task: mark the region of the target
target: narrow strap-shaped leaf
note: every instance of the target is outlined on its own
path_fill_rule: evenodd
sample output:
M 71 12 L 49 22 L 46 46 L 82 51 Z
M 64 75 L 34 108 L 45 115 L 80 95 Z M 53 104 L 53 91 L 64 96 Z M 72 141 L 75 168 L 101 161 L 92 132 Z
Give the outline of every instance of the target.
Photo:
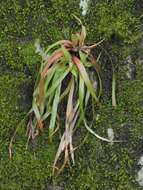
M 36 103 L 34 101 L 32 107 L 32 108 L 35 114 L 36 119 L 39 120 L 41 119 L 41 115 L 38 108 Z
M 64 149 L 65 145 L 65 132 L 61 138 L 61 140 L 56 154 L 53 166 L 53 174 L 55 170 L 55 167 L 60 156 Z
M 80 113 L 81 113 L 79 116 L 78 122 L 77 122 L 75 130 L 79 127 L 81 123 L 84 119 L 85 115 L 84 114 L 86 112 L 87 106 L 90 96 L 90 93 L 87 88 L 85 95 L 85 98 L 83 107 L 83 115 L 81 111 Z
M 67 97 L 68 92 L 69 93 L 71 86 L 72 78 L 69 83 L 68 84 L 68 85 L 64 91 L 61 95 L 60 97 L 60 101 L 62 101 L 62 100 L 66 95 Z
M 86 36 L 86 30 L 85 26 L 82 25 L 80 37 L 79 45 L 81 48 L 84 44 L 84 43 Z
M 50 123 L 49 128 L 49 134 L 50 136 L 53 132 L 55 127 L 56 120 L 57 112 L 59 101 L 60 94 L 61 88 L 61 83 L 60 83 L 55 93 L 55 95 L 52 108 L 51 115 Z
M 55 72 L 53 74 L 52 79 L 48 82 L 50 83 L 45 90 L 45 102 L 44 102 L 46 106 L 46 107 L 48 111 L 51 107 L 51 104 L 54 98 L 56 89 L 58 87 L 58 85 L 57 83 L 57 86 L 55 86 L 54 85 L 56 84 L 54 83 L 58 82 L 60 76 L 62 76 L 62 74 L 66 71 L 67 67 L 64 65 L 62 64 L 60 65 L 61 64 L 57 65 Z M 56 88 L 51 90 L 53 91 L 48 95 L 49 91 L 53 86 L 55 87 Z M 47 80 L 49 80 L 48 75 L 47 78 L 48 78 Z M 48 81 L 44 82 L 46 83 Z
M 73 56 L 72 59 L 74 64 L 76 64 L 76 66 L 77 66 L 84 81 L 87 87 L 87 88 L 94 99 L 98 102 L 98 99 L 96 95 L 96 92 L 90 80 L 85 68 L 80 60 L 75 56 Z
M 66 47 L 72 47 L 72 42 L 68 40 L 61 40 L 53 44 L 47 48 L 46 53 L 47 53 L 53 48 L 60 45 L 64 45 Z
M 93 44 L 93 45 L 88 46 L 84 46 L 83 45 L 82 50 L 86 50 L 94 48 L 101 44 L 105 39 L 102 39 L 102 40 L 98 42 Z
M 44 102 L 46 106 L 46 110 L 49 111 L 50 111 L 51 108 L 53 103 L 51 102 L 53 102 L 56 90 L 58 87 L 58 83 L 57 86 L 52 91 L 49 95 L 48 92 L 49 94 L 49 88 L 50 90 L 53 86 L 53 84 L 54 84 L 58 81 L 60 76 L 64 73 L 67 67 L 65 66 L 60 66 L 59 64 L 59 68 L 58 66 L 56 72 L 55 71 L 51 81 L 50 82 L 50 86 L 47 86 L 47 89 L 45 91 L 45 102 Z
M 80 114 L 79 109 L 79 101 L 77 101 L 76 105 L 74 106 L 76 107 L 74 107 L 69 119 L 70 123 L 69 121 L 69 125 L 74 127 L 75 123 L 75 116 L 78 111 Z
M 83 104 L 85 93 L 84 85 L 84 81 L 80 75 L 79 78 L 79 101 L 80 107 L 81 117 L 84 117 L 84 111 Z
M 41 78 L 39 82 L 39 84 L 38 95 L 37 100 L 40 106 L 41 107 L 43 103 L 44 99 L 44 78 Z
M 117 140 L 112 140 L 102 137 L 93 131 L 87 124 L 85 120 L 84 119 L 84 124 L 87 130 L 96 137 L 101 140 L 104 141 L 111 143 L 116 142 L 122 142 Z
M 73 111 L 73 101 L 74 87 L 74 79 L 72 78 L 71 86 L 68 98 L 67 106 L 66 113 L 66 123 L 70 122 L 70 118 Z
M 90 94 L 88 90 L 86 91 L 85 102 L 85 108 L 87 106 L 89 98 L 90 98 Z
M 45 101 L 45 105 L 46 111 L 51 113 L 53 100 L 54 99 L 55 91 L 53 91 L 48 98 L 44 99 L 47 101 Z
M 77 15 L 72 14 L 74 18 L 78 21 L 81 26 L 82 24 L 81 20 L 76 16 Z
M 69 123 L 69 130 L 71 130 L 72 131 L 75 125 L 77 119 L 80 113 L 79 108 L 79 102 L 78 100 L 75 106 L 72 111 L 68 120 L 69 120 L 68 125 Z
M 74 113 L 73 121 L 72 122 L 70 126 L 70 134 L 69 143 L 70 153 L 73 164 L 75 163 L 74 158 L 74 149 L 72 143 L 73 130 L 75 126 L 77 120 L 79 116 L 79 112 L 80 114 L 79 109 L 78 111 Z
M 53 83 L 52 81 L 52 86 L 50 87 L 45 95 L 45 98 L 47 98 L 58 86 L 69 73 L 71 69 L 71 68 L 66 69 L 66 67 L 64 72 L 63 70 L 63 74 L 59 76 L 58 80 L 54 81 Z
M 44 82 L 45 78 L 47 75 L 49 71 L 49 67 L 56 61 L 64 55 L 63 51 L 60 50 L 56 52 L 50 57 L 49 58 L 46 65 L 41 73 L 41 75 L 39 83 L 39 95 L 38 100 L 39 98 L 39 104 L 42 105 L 44 98 L 45 94 L 44 93 Z
M 81 26 L 81 32 L 79 36 L 79 45 L 81 48 L 84 44 L 84 43 L 86 36 L 86 28 L 82 23 L 80 19 L 75 15 L 73 13 L 73 15 L 78 22 Z
M 46 78 L 44 77 L 48 74 L 48 70 L 51 65 L 65 54 L 64 53 L 61 49 L 57 51 L 48 58 L 47 63 L 44 68 L 42 72 L 41 73 L 41 78 Z
M 51 80 L 54 75 L 55 71 L 57 71 L 60 66 L 59 64 L 55 64 L 57 65 L 53 65 L 49 70 L 49 72 L 45 80 L 44 87 L 44 88 L 45 93 Z
M 44 121 L 50 116 L 51 112 L 47 111 L 46 112 L 42 117 L 42 121 Z
M 79 51 L 80 58 L 81 62 L 85 64 L 87 62 L 88 54 L 85 53 L 81 51 Z
M 77 81 L 78 78 L 78 70 L 75 64 L 74 66 L 72 62 L 71 61 L 72 67 L 72 68 L 71 72 L 73 76 L 74 76 Z
M 42 117 L 41 118 L 42 113 L 40 113 L 40 110 L 38 108 L 36 103 L 34 103 L 32 107 L 35 115 L 36 120 L 36 124 L 33 126 L 41 129 L 43 128 Z
M 63 48 L 61 48 L 64 54 L 64 58 L 65 57 L 67 62 L 71 61 L 71 56 L 68 50 L 63 46 L 61 47 Z

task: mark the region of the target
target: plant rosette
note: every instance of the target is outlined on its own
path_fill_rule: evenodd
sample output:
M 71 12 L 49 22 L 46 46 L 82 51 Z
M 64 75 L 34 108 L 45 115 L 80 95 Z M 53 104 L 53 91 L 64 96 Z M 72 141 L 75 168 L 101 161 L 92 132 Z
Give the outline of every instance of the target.
M 96 103 L 99 104 L 99 100 L 101 95 L 102 89 L 102 84 L 100 74 L 100 65 L 91 53 L 91 49 L 97 47 L 103 40 L 95 44 L 91 45 L 85 45 L 86 32 L 86 28 L 82 24 L 79 18 L 75 17 L 76 19 L 81 26 L 81 32 L 72 35 L 71 40 L 61 40 L 49 46 L 45 52 L 42 52 L 41 48 L 39 48 L 43 58 L 41 64 L 37 77 L 34 88 L 32 106 L 28 114 L 28 119 L 27 130 L 28 140 L 33 139 L 43 130 L 44 126 L 48 126 L 49 134 L 49 140 L 52 141 L 52 137 L 58 130 L 61 126 L 60 120 L 61 114 L 59 109 L 62 104 L 64 99 L 64 107 L 66 108 L 65 113 L 63 110 L 62 116 L 64 113 L 64 131 L 62 136 L 60 140 L 59 146 L 56 154 L 53 166 L 53 172 L 58 168 L 57 174 L 61 172 L 66 164 L 66 163 L 70 163 L 70 159 L 74 165 L 75 161 L 74 160 L 74 152 L 75 148 L 73 146 L 73 135 L 76 128 L 81 124 L 85 126 L 87 130 L 101 140 L 109 142 L 114 141 L 107 138 L 102 137 L 95 133 L 87 124 L 86 112 L 89 102 L 93 102 L 92 103 L 93 108 Z M 90 78 L 89 73 L 90 69 L 94 70 L 95 74 L 98 78 L 98 90 L 94 87 L 93 83 Z M 64 153 L 64 157 L 63 164 L 59 167 L 57 167 L 57 163 L 62 153 Z M 14 135 L 9 146 L 10 156 L 11 154 L 11 148 Z

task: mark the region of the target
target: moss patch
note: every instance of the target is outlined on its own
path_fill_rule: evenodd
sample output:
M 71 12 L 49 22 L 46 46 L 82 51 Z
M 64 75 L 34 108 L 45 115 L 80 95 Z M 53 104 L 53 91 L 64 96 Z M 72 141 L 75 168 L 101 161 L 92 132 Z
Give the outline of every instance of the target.
M 13 156 L 12 160 L 9 159 L 8 152 L 8 146 L 11 138 L 17 125 L 24 116 L 26 112 L 28 107 L 22 106 L 22 104 L 18 104 L 18 102 L 22 101 L 26 94 L 21 94 L 20 87 L 25 85 L 25 83 L 31 82 L 31 79 L 26 78 L 23 74 L 19 73 L 15 74 L 7 73 L 5 72 L 3 75 L 1 72 L 0 81 L 0 105 L 1 109 L 0 114 L 0 124 L 1 128 L 0 133 L 0 155 L 1 159 L 0 166 L 0 181 L 1 181 L 0 185 L 0 189 L 6 190 L 25 189 L 42 189 L 46 186 L 47 182 L 50 178 L 51 172 L 51 165 L 53 157 L 54 151 L 54 147 L 47 144 L 47 138 L 48 134 L 43 134 L 35 143 L 35 141 L 30 145 L 28 150 L 25 149 L 26 145 L 27 138 L 25 138 L 25 127 L 23 124 L 19 129 L 15 140 L 13 144 Z
M 17 124 L 24 116 L 30 106 L 32 91 L 32 86 L 37 72 L 40 59 L 35 53 L 34 46 L 34 42 L 38 37 L 41 41 L 41 44 L 45 47 L 51 43 L 64 38 L 68 38 L 71 32 L 74 32 L 78 27 L 72 16 L 73 13 L 80 17 L 79 1 L 63 0 L 40 0 L 36 1 L 32 0 L 11 1 L 7 0 L 1 2 L 0 13 L 1 18 L 0 39 L 0 64 L 1 68 L 0 73 L 0 128 L 0 156 L 1 160 L 0 165 L 0 189 L 5 190 L 14 190 L 18 189 L 23 190 L 44 190 L 51 182 L 51 167 L 56 149 L 56 141 L 51 145 L 47 144 L 48 139 L 47 130 L 35 141 L 30 144 L 28 150 L 25 149 L 26 141 L 24 124 L 19 130 L 14 143 L 12 161 L 8 157 L 8 145 L 11 137 Z M 106 190 L 113 189 L 124 190 L 122 189 L 138 190 L 139 188 L 135 182 L 136 166 L 137 159 L 141 156 L 142 152 L 140 149 L 142 141 L 142 126 L 143 122 L 142 115 L 142 94 L 141 96 L 142 85 L 141 78 L 142 66 L 137 63 L 137 75 L 135 81 L 125 79 L 125 72 L 121 64 L 124 57 L 135 50 L 137 40 L 141 37 L 140 26 L 140 20 L 139 16 L 135 11 L 135 0 L 125 0 L 109 1 L 102 0 L 98 1 L 91 1 L 89 7 L 86 17 L 81 18 L 83 22 L 87 27 L 89 36 L 88 41 L 92 43 L 105 38 L 103 47 L 116 56 L 116 62 L 119 68 L 118 83 L 118 106 L 116 110 L 112 108 L 110 100 L 106 96 L 103 100 L 103 104 L 98 112 L 100 118 L 92 128 L 101 135 L 106 136 L 107 128 L 113 127 L 117 139 L 122 139 L 128 141 L 125 143 L 111 145 L 101 142 L 90 135 L 85 144 L 77 151 L 76 158 L 76 166 L 70 171 L 68 167 L 62 175 L 55 179 L 55 183 L 64 185 L 67 190 L 102 189 Z M 84 133 L 81 129 L 81 139 Z
M 5 1 L 1 2 L 0 14 L 1 16 L 1 23 L 0 36 L 1 40 L 0 53 L 0 57 L 5 60 L 7 65 L 14 69 L 23 70 L 25 66 L 29 64 L 29 59 L 26 60 L 27 55 L 23 56 L 23 44 L 27 44 L 27 46 L 37 38 L 40 39 L 42 44 L 48 46 L 46 45 L 50 43 L 69 36 L 69 34 L 75 30 L 77 26 L 73 18 L 72 13 L 80 17 L 79 2 L 77 1 L 62 0 L 44 1 L 43 0 L 35 1 L 24 0 L 20 1 L 15 0 L 13 1 Z M 140 21 L 139 16 L 135 12 L 135 1 L 133 0 L 124 1 L 120 0 L 116 1 L 109 1 L 102 0 L 98 2 L 91 1 L 86 17 L 82 18 L 83 22 L 86 26 L 88 30 L 89 36 L 89 42 L 96 42 L 104 38 L 108 43 L 110 40 L 110 45 L 115 52 L 122 53 L 126 54 L 132 50 L 136 41 L 141 37 L 140 28 Z M 120 45 L 120 51 L 118 50 Z

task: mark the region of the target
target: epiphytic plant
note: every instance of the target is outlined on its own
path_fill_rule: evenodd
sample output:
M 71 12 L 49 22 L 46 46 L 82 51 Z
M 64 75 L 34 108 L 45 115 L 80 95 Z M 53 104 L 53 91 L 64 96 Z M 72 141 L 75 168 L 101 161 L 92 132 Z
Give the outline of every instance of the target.
M 60 141 L 59 147 L 56 154 L 54 162 L 53 171 L 54 171 L 57 165 L 57 162 L 62 153 L 64 153 L 64 161 L 62 165 L 58 171 L 58 173 L 62 170 L 66 163 L 70 161 L 71 159 L 74 164 L 74 149 L 72 141 L 73 134 L 76 127 L 82 123 L 86 128 L 90 132 L 98 138 L 107 142 L 111 142 L 111 140 L 102 137 L 96 134 L 87 124 L 86 112 L 87 110 L 87 105 L 92 102 L 92 106 L 96 103 L 99 104 L 99 99 L 101 95 L 102 87 L 100 75 L 100 66 L 94 57 L 91 53 L 91 49 L 96 47 L 100 42 L 89 46 L 85 44 L 86 32 L 86 28 L 82 25 L 81 20 L 75 17 L 81 26 L 81 32 L 73 35 L 71 40 L 61 40 L 51 45 L 44 53 L 44 59 L 42 60 L 40 69 L 37 78 L 34 89 L 32 107 L 28 114 L 28 122 L 27 127 L 28 141 L 35 138 L 44 127 L 44 126 L 48 126 L 49 134 L 49 138 L 52 142 L 52 137 L 59 127 L 64 127 L 64 131 Z M 98 91 L 90 77 L 89 71 L 90 69 L 94 70 L 94 74 L 98 77 Z M 61 115 L 64 115 L 64 125 L 60 123 L 60 119 Z M 67 110 L 62 109 L 63 105 Z M 11 152 L 11 143 L 10 145 L 10 154 Z

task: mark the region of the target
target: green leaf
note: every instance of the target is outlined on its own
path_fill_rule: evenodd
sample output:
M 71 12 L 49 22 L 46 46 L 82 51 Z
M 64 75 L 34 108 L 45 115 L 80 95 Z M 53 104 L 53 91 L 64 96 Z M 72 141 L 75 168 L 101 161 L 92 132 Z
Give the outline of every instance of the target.
M 72 70 L 71 71 L 72 75 L 76 76 L 74 77 L 77 78 L 78 76 L 78 71 L 76 66 L 75 65 L 74 66 L 72 62 L 73 67 L 72 65 Z
M 60 101 L 62 101 L 62 100 L 66 95 L 67 97 L 68 92 L 69 93 L 71 86 L 72 78 L 69 83 L 68 84 L 68 85 L 64 91 L 61 95 L 60 97 Z
M 61 48 L 64 53 L 64 57 L 65 57 L 67 62 L 71 62 L 71 56 L 68 50 L 63 46 L 61 47 L 63 48 Z
M 44 85 L 44 90 L 46 93 L 46 91 L 51 80 L 54 75 L 55 72 L 59 69 L 60 65 L 56 64 L 58 65 L 53 65 L 49 70 L 49 72 L 47 76 L 46 77 Z
M 85 99 L 85 108 L 87 106 L 89 98 L 90 98 L 90 93 L 87 89 Z
M 68 40 L 61 40 L 49 46 L 45 52 L 46 53 L 50 52 L 49 51 L 57 46 L 65 44 L 65 43 L 72 46 L 72 42 Z
M 53 133 L 55 126 L 56 121 L 57 111 L 59 102 L 61 87 L 61 82 L 56 90 L 54 99 L 51 113 L 51 116 L 49 128 L 49 132 L 50 138 L 52 133 Z
M 86 54 L 81 51 L 79 51 L 80 58 L 82 63 L 85 63 L 87 60 L 88 54 Z
M 77 66 L 84 81 L 87 87 L 87 88 L 92 96 L 97 102 L 98 100 L 98 99 L 96 95 L 96 92 L 91 82 L 84 66 L 80 60 L 75 56 L 73 56 L 73 61 L 76 65 Z
M 46 110 L 46 112 L 42 117 L 42 121 L 44 121 L 49 117 L 51 112 L 47 112 Z
M 33 102 L 33 103 L 32 107 L 35 114 L 37 120 L 39 121 L 41 118 L 41 116 L 38 108 L 36 102 Z
M 79 51 L 80 59 L 82 63 L 83 63 L 85 67 L 92 67 L 92 64 L 87 60 L 88 56 L 88 54 L 84 53 L 81 51 Z
M 64 66 L 63 73 L 60 74 L 58 79 L 52 81 L 52 84 L 50 88 L 48 89 L 46 94 L 45 95 L 46 98 L 54 91 L 63 80 L 69 73 L 71 69 L 69 67 L 68 70 L 66 66 L 65 68 Z

